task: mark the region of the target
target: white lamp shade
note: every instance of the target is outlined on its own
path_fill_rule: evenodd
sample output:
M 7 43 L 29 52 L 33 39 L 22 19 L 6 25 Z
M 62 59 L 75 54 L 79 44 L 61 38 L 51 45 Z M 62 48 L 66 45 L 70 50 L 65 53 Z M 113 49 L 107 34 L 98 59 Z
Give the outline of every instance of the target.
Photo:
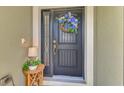
M 30 47 L 28 50 L 28 57 L 37 57 L 37 48 L 35 47 Z

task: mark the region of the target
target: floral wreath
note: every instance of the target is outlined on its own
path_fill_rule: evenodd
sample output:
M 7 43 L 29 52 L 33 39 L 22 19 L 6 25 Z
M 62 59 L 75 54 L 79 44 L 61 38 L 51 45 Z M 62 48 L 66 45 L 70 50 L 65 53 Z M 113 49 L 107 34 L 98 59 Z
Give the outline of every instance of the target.
M 64 32 L 75 33 L 79 32 L 78 31 L 79 23 L 79 19 L 74 16 L 73 17 L 69 11 L 68 13 L 63 16 L 59 18 L 57 18 L 57 20 L 59 23 L 60 30 Z M 66 23 L 68 27 L 66 29 L 65 27 Z

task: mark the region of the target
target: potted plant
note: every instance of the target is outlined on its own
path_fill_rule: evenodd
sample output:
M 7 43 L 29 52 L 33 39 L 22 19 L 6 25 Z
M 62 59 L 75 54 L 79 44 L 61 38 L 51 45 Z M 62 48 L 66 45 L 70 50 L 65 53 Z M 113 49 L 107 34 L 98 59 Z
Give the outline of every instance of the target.
M 23 70 L 35 70 L 39 64 L 43 64 L 43 62 L 37 58 L 33 59 L 29 58 L 30 59 L 27 59 L 23 65 Z

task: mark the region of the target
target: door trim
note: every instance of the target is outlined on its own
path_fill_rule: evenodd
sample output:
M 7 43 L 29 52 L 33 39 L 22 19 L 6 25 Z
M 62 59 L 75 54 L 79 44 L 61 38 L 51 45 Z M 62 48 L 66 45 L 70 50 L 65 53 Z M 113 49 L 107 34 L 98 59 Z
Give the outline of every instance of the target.
M 86 85 L 93 85 L 94 82 L 93 77 L 93 70 L 94 54 L 94 7 L 92 6 L 87 6 L 89 7 L 85 7 L 85 32 L 84 30 L 85 34 L 85 77 Z M 43 6 L 45 7 L 34 6 L 33 9 L 33 46 L 37 46 L 39 51 L 42 51 L 41 50 L 41 41 L 40 43 L 41 39 L 41 20 L 40 22 L 41 18 L 41 9 L 59 8 L 65 8 L 63 7 L 47 7 Z M 41 57 L 41 53 L 39 52 L 38 55 L 40 59 Z

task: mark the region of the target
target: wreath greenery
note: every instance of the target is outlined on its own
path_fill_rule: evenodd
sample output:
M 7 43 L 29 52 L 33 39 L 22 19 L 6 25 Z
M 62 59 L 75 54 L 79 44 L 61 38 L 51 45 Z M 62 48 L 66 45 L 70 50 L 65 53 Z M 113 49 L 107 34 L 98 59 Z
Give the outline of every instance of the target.
M 75 33 L 79 32 L 78 31 L 79 22 L 79 18 L 76 18 L 74 15 L 73 17 L 69 11 L 68 13 L 63 16 L 59 18 L 57 18 L 57 20 L 59 23 L 60 30 L 64 32 Z M 64 26 L 68 25 L 67 26 L 67 27 Z

